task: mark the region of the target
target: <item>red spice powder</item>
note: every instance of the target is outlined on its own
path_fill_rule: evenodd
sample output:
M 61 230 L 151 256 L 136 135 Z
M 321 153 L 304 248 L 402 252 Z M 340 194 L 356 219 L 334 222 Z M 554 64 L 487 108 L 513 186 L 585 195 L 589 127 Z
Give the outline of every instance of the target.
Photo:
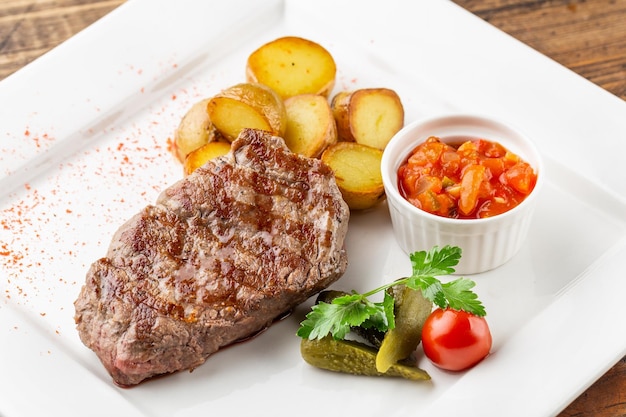
M 130 204 L 152 203 L 159 192 L 177 178 L 178 169 L 171 169 L 174 144 L 171 136 L 185 111 L 197 100 L 204 98 L 204 94 L 195 87 L 188 90 L 174 92 L 165 96 L 161 104 L 148 111 L 148 118 L 122 126 L 109 126 L 100 133 L 88 127 L 84 134 L 91 136 L 104 135 L 95 145 L 74 155 L 67 155 L 67 159 L 31 184 L 25 184 L 21 191 L 7 196 L 0 206 L 0 266 L 4 299 L 20 305 L 29 304 L 42 320 L 55 321 L 55 313 L 72 305 L 65 299 L 75 294 L 83 283 L 81 275 L 70 277 L 66 265 L 81 265 L 85 272 L 93 259 L 84 252 L 100 246 L 104 252 L 108 244 L 107 236 L 96 236 L 81 229 L 81 224 L 88 224 L 96 230 L 122 224 Z M 38 152 L 46 151 L 55 140 L 49 133 L 39 133 L 30 125 L 22 131 L 23 139 L 35 144 Z M 103 199 L 89 200 L 94 196 L 107 196 Z M 75 187 L 77 178 L 82 188 Z M 101 110 L 93 106 L 95 112 Z
M 169 153 L 176 157 L 176 146 L 174 140 L 170 137 L 169 136 L 166 140 L 166 148 L 168 152 Z

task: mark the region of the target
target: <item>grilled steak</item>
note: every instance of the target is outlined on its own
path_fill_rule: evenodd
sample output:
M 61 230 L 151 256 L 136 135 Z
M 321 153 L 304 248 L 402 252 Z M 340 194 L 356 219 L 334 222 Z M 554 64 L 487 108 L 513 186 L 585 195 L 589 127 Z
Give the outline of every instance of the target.
M 337 187 L 331 170 L 318 160 L 301 157 L 288 151 L 282 139 L 260 131 L 246 130 L 233 143 L 230 153 L 207 164 L 162 192 L 155 205 L 148 206 L 122 225 L 113 238 L 106 256 L 93 263 L 87 274 L 85 283 L 75 303 L 77 328 L 82 342 L 95 352 L 116 383 L 128 387 L 154 376 L 197 367 L 219 349 L 266 328 L 277 318 L 334 282 L 344 273 L 347 263 L 344 240 L 348 225 L 349 211 Z

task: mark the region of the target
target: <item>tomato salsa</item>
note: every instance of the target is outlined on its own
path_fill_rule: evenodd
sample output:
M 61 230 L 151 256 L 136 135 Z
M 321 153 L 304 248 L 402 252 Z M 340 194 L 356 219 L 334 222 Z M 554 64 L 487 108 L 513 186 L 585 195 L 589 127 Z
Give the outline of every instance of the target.
M 481 139 L 468 139 L 461 142 L 458 146 L 442 142 L 440 138 L 432 136 L 415 148 L 398 171 L 398 184 L 401 195 L 418 208 L 439 216 L 464 219 L 474 219 L 490 217 L 506 212 L 521 203 L 532 192 L 537 180 L 537 175 L 529 164 L 497 142 Z

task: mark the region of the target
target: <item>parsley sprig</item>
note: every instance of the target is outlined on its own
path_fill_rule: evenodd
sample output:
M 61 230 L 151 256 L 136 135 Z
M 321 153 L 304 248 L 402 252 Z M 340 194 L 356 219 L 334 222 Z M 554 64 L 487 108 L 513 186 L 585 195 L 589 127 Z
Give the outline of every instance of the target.
M 412 289 L 422 291 L 424 297 L 439 307 L 465 311 L 480 316 L 485 316 L 486 312 L 481 302 L 471 289 L 475 286 L 475 282 L 462 277 L 443 284 L 436 276 L 452 274 L 461 257 L 461 248 L 447 245 L 441 248 L 435 246 L 429 251 L 420 251 L 409 254 L 412 267 L 412 275 L 381 286 L 362 294 L 356 292 L 335 298 L 329 303 L 321 302 L 314 305 L 297 331 L 299 337 L 312 340 L 321 339 L 330 334 L 336 339 L 343 339 L 352 327 L 373 328 L 383 332 L 395 328 L 394 313 L 394 299 L 386 289 L 402 284 Z M 369 297 L 384 290 L 384 299 L 380 302 L 372 302 Z

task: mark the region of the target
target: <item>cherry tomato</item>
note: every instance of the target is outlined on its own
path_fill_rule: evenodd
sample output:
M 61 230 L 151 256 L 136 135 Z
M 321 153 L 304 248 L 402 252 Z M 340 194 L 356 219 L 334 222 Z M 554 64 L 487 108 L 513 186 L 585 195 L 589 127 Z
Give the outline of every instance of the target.
M 422 332 L 422 342 L 425 355 L 437 366 L 445 370 L 458 371 L 472 367 L 488 355 L 492 345 L 492 337 L 487 322 L 484 317 L 479 317 L 469 313 L 448 308 L 434 310 L 424 324 Z

